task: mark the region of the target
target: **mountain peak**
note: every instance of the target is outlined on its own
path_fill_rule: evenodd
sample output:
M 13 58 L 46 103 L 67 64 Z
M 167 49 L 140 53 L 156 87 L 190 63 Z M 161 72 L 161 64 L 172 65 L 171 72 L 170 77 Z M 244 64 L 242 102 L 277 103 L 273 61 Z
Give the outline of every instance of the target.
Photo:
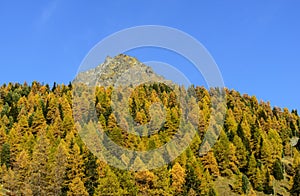
M 107 56 L 104 62 L 96 67 L 87 71 L 79 73 L 76 77 L 73 82 L 78 83 L 83 83 L 89 86 L 101 85 L 102 86 L 111 86 L 117 84 L 127 85 L 137 83 L 142 79 L 145 81 L 160 81 L 165 79 L 154 72 L 152 68 L 142 63 L 135 58 L 124 54 L 120 54 L 114 57 Z

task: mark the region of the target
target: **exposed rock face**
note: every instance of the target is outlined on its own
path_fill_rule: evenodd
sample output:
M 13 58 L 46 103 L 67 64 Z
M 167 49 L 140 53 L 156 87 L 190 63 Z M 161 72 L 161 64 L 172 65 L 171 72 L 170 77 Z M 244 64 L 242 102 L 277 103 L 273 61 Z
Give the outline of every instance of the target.
M 155 74 L 152 68 L 140 62 L 135 58 L 124 54 L 120 54 L 112 58 L 108 56 L 105 61 L 105 62 L 95 68 L 89 70 L 84 72 L 79 73 L 73 82 L 76 83 L 83 83 L 89 86 L 94 86 L 98 85 L 102 86 L 125 85 L 136 84 L 141 83 L 141 81 L 145 82 L 150 81 L 158 81 L 156 82 L 162 81 L 166 82 L 162 76 Z

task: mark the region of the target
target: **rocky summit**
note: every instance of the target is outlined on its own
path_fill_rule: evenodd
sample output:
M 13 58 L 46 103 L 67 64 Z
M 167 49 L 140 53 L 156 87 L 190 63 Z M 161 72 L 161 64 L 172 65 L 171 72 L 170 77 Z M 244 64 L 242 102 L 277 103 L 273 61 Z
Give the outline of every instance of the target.
M 142 63 L 135 58 L 124 54 L 120 54 L 112 58 L 108 56 L 105 60 L 105 62 L 90 70 L 79 73 L 74 80 L 73 83 L 82 83 L 88 86 L 105 86 L 126 85 L 135 85 L 140 83 L 144 83 L 148 81 L 162 81 L 166 82 L 164 78 L 154 72 L 152 68 Z

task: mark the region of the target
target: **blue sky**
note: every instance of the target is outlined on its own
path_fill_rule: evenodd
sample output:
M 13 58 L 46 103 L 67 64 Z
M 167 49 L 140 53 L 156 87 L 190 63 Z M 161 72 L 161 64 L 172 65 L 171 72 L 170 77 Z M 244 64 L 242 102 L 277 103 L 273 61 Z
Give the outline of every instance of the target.
M 177 28 L 193 36 L 203 44 L 214 58 L 222 74 L 226 86 L 251 95 L 255 95 L 260 99 L 268 101 L 277 106 L 300 109 L 299 75 L 300 71 L 300 1 L 293 0 L 240 1 L 236 0 L 220 1 L 194 1 L 158 0 L 144 1 L 140 0 L 88 1 L 0 1 L 0 67 L 0 84 L 11 82 L 30 82 L 34 80 L 46 83 L 67 83 L 73 79 L 81 62 L 90 49 L 101 40 L 107 36 L 122 29 L 138 25 L 164 25 Z M 163 53 L 149 49 L 128 52 L 143 61 L 154 60 L 165 61 L 182 66 L 185 62 L 170 54 Z

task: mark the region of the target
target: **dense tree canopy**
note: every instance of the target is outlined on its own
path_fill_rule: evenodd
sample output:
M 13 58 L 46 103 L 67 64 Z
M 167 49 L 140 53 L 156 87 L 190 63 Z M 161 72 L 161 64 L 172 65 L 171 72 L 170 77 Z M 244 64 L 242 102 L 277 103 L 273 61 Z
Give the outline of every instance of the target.
M 121 98 L 122 94 L 112 94 L 113 87 L 97 87 L 94 98 L 86 96 L 83 100 L 72 100 L 72 85 L 56 85 L 52 88 L 34 81 L 31 85 L 25 84 L 8 84 L 0 87 L 0 191 L 12 195 L 164 195 L 217 195 L 222 189 L 218 182 L 223 179 L 229 179 L 223 186 L 231 187 L 231 191 L 241 194 L 254 194 L 258 192 L 269 194 L 283 190 L 275 184 L 281 182 L 291 180 L 284 188 L 295 195 L 300 193 L 299 169 L 300 159 L 300 153 L 291 141 L 297 139 L 299 135 L 300 119 L 296 110 L 291 112 L 287 109 L 271 108 L 270 103 L 260 102 L 253 96 L 241 95 L 236 91 L 226 89 L 227 107 L 224 125 L 220 129 L 220 138 L 209 152 L 203 155 L 198 152 L 209 124 L 211 113 L 219 110 L 211 107 L 212 100 L 210 95 L 217 93 L 216 89 L 207 90 L 203 87 L 190 87 L 187 92 L 193 96 L 194 101 L 198 106 L 199 119 L 192 115 L 188 116 L 192 123 L 198 122 L 197 132 L 191 145 L 173 161 L 169 162 L 175 149 L 169 148 L 167 154 L 148 161 L 154 163 L 160 159 L 170 163 L 158 169 L 143 171 L 124 171 L 108 165 L 95 157 L 81 139 L 78 133 L 82 126 L 74 120 L 82 118 L 89 119 L 91 115 L 89 108 L 95 107 L 98 120 L 110 138 L 119 145 L 129 149 L 142 150 L 154 149 L 164 145 L 173 137 L 180 125 L 180 117 L 183 113 L 174 91 L 163 84 L 141 85 L 135 88 L 128 101 L 129 105 L 129 112 L 136 126 L 145 125 L 141 131 L 146 134 L 139 136 L 129 133 L 124 129 L 133 129 L 122 113 L 114 114 L 112 106 L 112 95 Z M 123 161 L 143 167 L 143 161 L 133 156 L 120 155 Z M 74 119 L 73 112 L 78 102 L 86 106 L 84 110 L 74 113 Z M 163 116 L 166 120 L 158 127 L 154 126 Z M 95 106 L 89 106 L 89 99 L 95 99 Z M 287 169 L 297 172 L 286 172 Z M 191 128 L 192 124 L 184 126 Z M 156 133 L 149 133 L 154 129 Z M 88 88 L 83 85 L 79 88 Z M 154 103 L 159 103 L 154 107 Z

